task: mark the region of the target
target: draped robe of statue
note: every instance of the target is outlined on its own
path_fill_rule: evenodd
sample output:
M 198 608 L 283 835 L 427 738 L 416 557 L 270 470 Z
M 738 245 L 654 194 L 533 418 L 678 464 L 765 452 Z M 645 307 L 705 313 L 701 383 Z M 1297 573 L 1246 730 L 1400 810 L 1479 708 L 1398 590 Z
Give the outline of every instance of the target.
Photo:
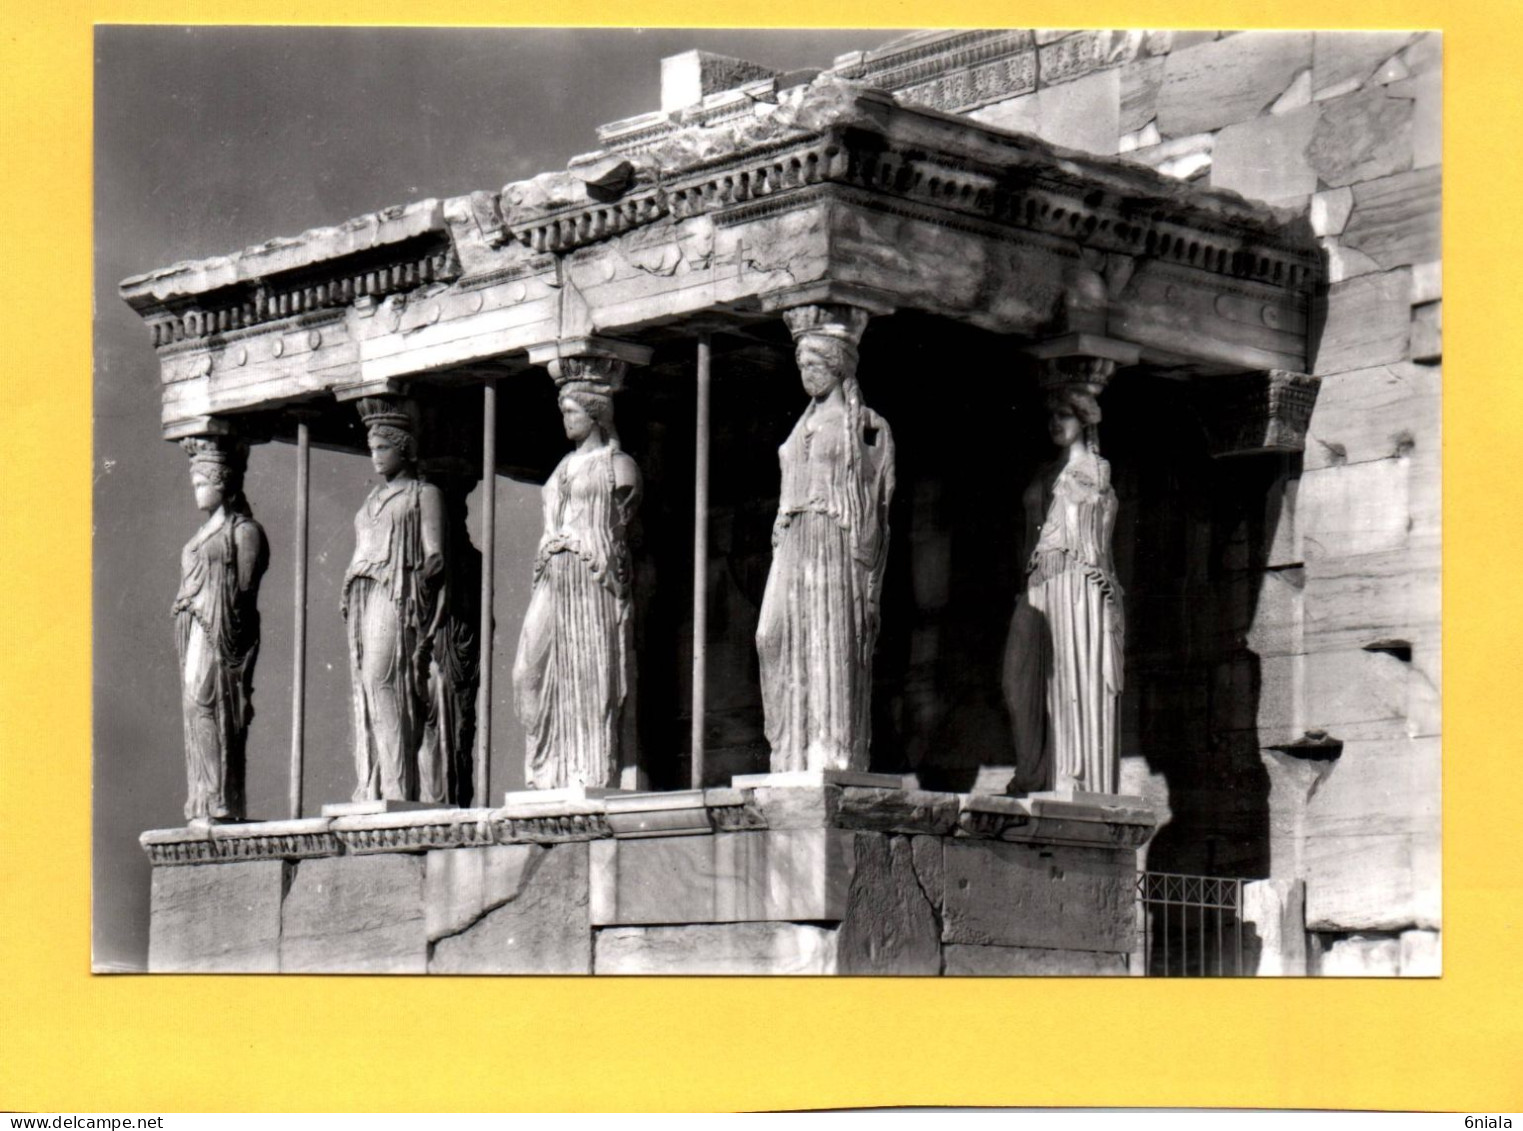
M 428 710 L 427 667 L 444 600 L 443 586 L 425 576 L 426 556 L 423 534 L 423 495 L 439 488 L 410 478 L 375 486 L 355 518 L 356 548 L 344 582 L 344 611 L 348 626 L 354 720 L 354 751 L 358 784 L 353 797 L 356 801 L 381 799 L 447 802 L 446 796 L 420 794 L 418 756 Z
M 181 558 L 181 582 L 173 607 L 181 672 L 182 706 L 188 785 L 185 818 L 238 820 L 246 816 L 244 797 L 245 741 L 252 714 L 252 683 L 260 636 L 257 591 L 269 557 L 263 528 L 246 514 L 224 511 L 210 519 L 184 547 Z
M 520 638 L 514 669 L 515 700 L 526 735 L 526 784 L 535 790 L 578 786 L 609 788 L 618 786 L 632 648 L 631 562 L 624 532 L 637 500 L 638 486 L 621 496 L 616 490 L 615 461 L 620 449 L 606 444 L 587 451 L 573 451 L 564 457 L 542 490 L 544 529 L 535 562 L 533 590 Z
M 479 650 L 481 553 L 470 541 L 462 518 L 450 526 L 446 556 L 447 579 L 441 599 L 444 607 L 432 642 L 428 705 L 419 760 L 419 799 L 463 806 L 471 804 L 476 701 L 479 678 Z
M 1107 462 L 1099 458 L 1044 471 L 1030 484 L 1023 497 L 1028 529 L 1037 535 L 1026 569 L 1026 589 L 1018 601 L 1007 640 L 1004 668 L 1004 690 L 1017 752 L 1017 770 L 1012 787 L 1020 792 L 1053 788 L 1116 793 L 1118 769 L 1118 711 L 1123 671 L 1123 631 L 1122 593 L 1112 560 L 1111 545 L 1118 506 Z
M 773 772 L 867 769 L 871 730 L 872 659 L 877 637 L 880 593 L 888 546 L 888 510 L 894 487 L 894 448 L 889 426 L 879 415 L 862 405 L 858 434 L 849 435 L 844 417 L 817 426 L 818 405 L 812 402 L 779 452 L 782 476 L 779 509 L 773 533 L 773 558 L 760 611 L 757 638 L 766 733 Z

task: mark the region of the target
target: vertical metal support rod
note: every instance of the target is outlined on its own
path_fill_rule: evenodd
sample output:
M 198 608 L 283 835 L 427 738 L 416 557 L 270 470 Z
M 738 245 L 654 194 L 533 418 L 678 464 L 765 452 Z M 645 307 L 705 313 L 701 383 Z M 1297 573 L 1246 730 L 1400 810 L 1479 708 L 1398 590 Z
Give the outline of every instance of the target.
M 483 436 L 481 554 L 481 617 L 479 633 L 477 726 L 474 775 L 474 804 L 479 807 L 489 806 L 492 694 L 495 557 L 495 501 L 497 416 L 495 383 L 489 382 L 483 386 Z
M 711 345 L 709 335 L 699 336 L 697 352 L 695 459 L 693 618 L 693 658 L 691 718 L 691 787 L 699 790 L 704 784 L 704 740 L 706 695 L 707 577 L 708 545 Z
M 296 505 L 294 539 L 294 608 L 289 812 L 291 819 L 301 819 L 303 802 L 308 576 L 309 486 L 310 441 L 308 421 L 304 414 L 297 419 Z

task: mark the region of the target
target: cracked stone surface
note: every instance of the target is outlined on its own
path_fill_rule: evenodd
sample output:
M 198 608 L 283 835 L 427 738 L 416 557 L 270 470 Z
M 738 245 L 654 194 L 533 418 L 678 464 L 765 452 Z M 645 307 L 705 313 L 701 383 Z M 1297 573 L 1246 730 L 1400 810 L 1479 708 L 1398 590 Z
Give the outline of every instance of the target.
M 840 973 L 881 974 L 939 974 L 941 967 L 939 924 L 931 904 L 916 875 L 909 837 L 864 833 L 856 837 L 856 865 L 839 934 L 837 953 Z
M 582 842 L 547 846 L 509 846 L 465 851 L 498 854 L 506 848 L 525 848 L 524 854 L 488 856 L 456 865 L 441 863 L 429 877 L 439 876 L 435 890 L 453 913 L 437 913 L 437 923 L 460 924 L 453 932 L 431 940 L 428 968 L 430 973 L 522 974 L 584 974 L 592 972 L 592 947 L 588 908 L 588 845 Z M 472 908 L 480 908 L 477 918 L 469 915 Z

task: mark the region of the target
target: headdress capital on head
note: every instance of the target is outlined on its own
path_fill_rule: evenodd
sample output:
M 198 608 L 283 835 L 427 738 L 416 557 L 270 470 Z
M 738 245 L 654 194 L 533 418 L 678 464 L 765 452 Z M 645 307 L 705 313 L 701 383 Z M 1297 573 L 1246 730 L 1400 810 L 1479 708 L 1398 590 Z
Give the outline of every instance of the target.
M 871 313 L 862 308 L 844 304 L 830 303 L 793 307 L 783 311 L 783 317 L 796 343 L 808 337 L 827 337 L 841 341 L 855 350 L 864 332 Z
M 224 435 L 211 436 L 194 436 L 183 439 L 180 444 L 189 458 L 192 470 L 204 470 L 220 475 L 241 476 L 245 470 L 248 452 L 247 442 L 239 437 Z
M 559 393 L 577 393 L 606 397 L 610 397 L 622 389 L 628 366 L 624 360 L 612 357 L 586 355 L 561 358 L 550 361 L 548 367 Z
M 415 437 L 418 431 L 416 407 L 409 398 L 400 397 L 370 396 L 358 399 L 357 409 L 362 421 L 367 428 L 387 427 L 397 429 Z

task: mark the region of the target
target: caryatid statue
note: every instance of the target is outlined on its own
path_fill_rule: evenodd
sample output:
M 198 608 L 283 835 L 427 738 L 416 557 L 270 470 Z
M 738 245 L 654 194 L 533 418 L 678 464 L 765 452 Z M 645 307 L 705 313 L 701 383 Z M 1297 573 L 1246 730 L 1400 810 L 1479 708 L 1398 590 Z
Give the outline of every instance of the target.
M 248 727 L 253 715 L 252 682 L 261 634 L 256 596 L 269 559 L 265 532 L 253 518 L 242 491 L 247 445 L 228 436 L 186 438 L 182 445 L 190 458 L 191 479 L 197 505 L 208 517 L 181 552 L 181 581 L 173 606 L 181 676 L 181 694 L 188 790 L 184 813 L 189 820 L 234 821 L 245 819 L 245 747 Z
M 1041 470 L 1023 493 L 1027 555 L 1024 590 L 1018 600 L 1007 639 L 1002 681 L 1018 759 L 1011 792 L 1064 789 L 1116 793 L 1119 769 L 1118 718 L 1123 679 L 1124 622 L 1121 590 L 1112 558 L 1112 540 L 1118 507 L 1108 462 L 1099 455 L 1099 394 L 1115 363 L 1101 359 L 1073 357 L 1046 361 L 1048 433 L 1060 450 L 1058 458 Z
M 449 802 L 433 774 L 425 790 L 419 772 L 419 754 L 429 710 L 429 676 L 434 641 L 447 606 L 445 587 L 445 504 L 439 488 L 417 478 L 417 416 L 411 403 L 398 397 L 372 397 L 359 400 L 359 412 L 367 428 L 373 467 L 383 480 L 373 488 L 355 518 L 355 550 L 344 580 L 342 610 L 347 623 L 351 672 L 355 761 L 358 781 L 353 799 Z
M 863 403 L 856 376 L 859 344 L 868 312 L 850 306 L 814 305 L 790 309 L 783 315 L 793 335 L 803 385 L 812 400 L 780 451 L 781 498 L 773 532 L 773 559 L 764 594 L 757 633 L 765 723 L 773 772 L 868 769 L 871 730 L 872 660 L 878 632 L 880 599 L 889 538 L 888 514 L 895 483 L 893 437 L 886 421 Z
M 543 531 L 534 563 L 532 593 L 522 629 L 513 674 L 516 708 L 526 732 L 526 782 L 533 790 L 571 787 L 616 788 L 623 767 L 635 761 L 627 700 L 633 683 L 631 561 L 625 533 L 641 497 L 641 477 L 636 461 L 622 449 L 615 424 L 613 394 L 621 387 L 626 362 L 610 358 L 585 356 L 551 361 L 565 435 L 575 446 L 560 462 L 542 489 Z

